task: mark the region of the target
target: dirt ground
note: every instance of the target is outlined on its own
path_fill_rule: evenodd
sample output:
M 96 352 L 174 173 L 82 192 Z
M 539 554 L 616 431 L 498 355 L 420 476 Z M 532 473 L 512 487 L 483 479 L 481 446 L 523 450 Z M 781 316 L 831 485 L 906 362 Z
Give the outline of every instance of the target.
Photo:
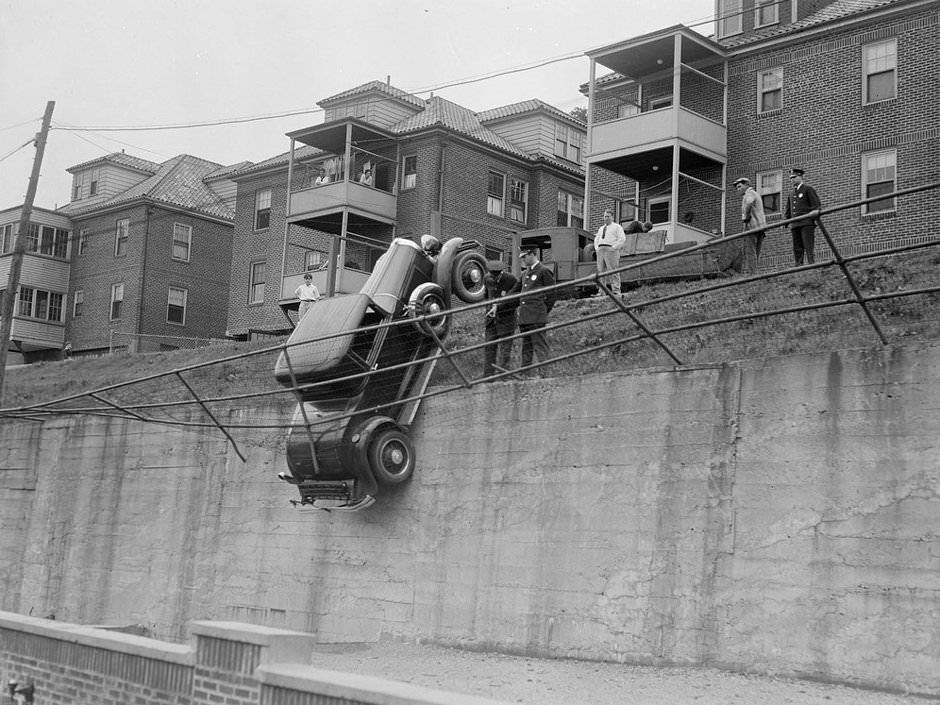
M 312 665 L 324 669 L 358 673 L 411 683 L 425 687 L 474 695 L 509 703 L 528 705 L 725 705 L 737 703 L 748 705 L 920 705 L 930 701 L 917 696 L 894 694 L 798 680 L 737 674 L 708 668 L 657 668 L 568 660 L 541 659 L 472 652 L 429 645 L 382 642 L 374 644 L 322 644 L 316 647 Z

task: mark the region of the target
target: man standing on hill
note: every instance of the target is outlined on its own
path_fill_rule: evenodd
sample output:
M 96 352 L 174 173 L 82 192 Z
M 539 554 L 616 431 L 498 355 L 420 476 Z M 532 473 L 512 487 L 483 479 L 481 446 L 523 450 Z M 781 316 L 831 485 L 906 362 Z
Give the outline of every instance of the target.
M 734 182 L 734 186 L 738 193 L 742 195 L 742 204 L 741 211 L 744 230 L 752 230 L 766 225 L 766 218 L 761 198 L 750 184 L 750 180 L 746 177 L 741 177 Z M 761 232 L 745 237 L 743 242 L 744 250 L 744 273 L 749 274 L 756 274 L 760 253 L 765 232 Z
M 804 170 L 799 168 L 792 168 L 789 177 L 792 187 L 792 191 L 786 202 L 784 217 L 788 219 L 808 214 L 820 208 L 820 200 L 815 190 L 803 182 Z M 792 236 L 795 262 L 796 266 L 801 266 L 805 260 L 808 265 L 814 263 L 814 253 L 815 219 L 807 218 L 794 221 L 789 224 Z
M 608 209 L 603 213 L 604 223 L 598 230 L 594 239 L 597 273 L 601 275 L 619 267 L 620 253 L 626 241 L 626 237 L 623 229 L 620 224 L 613 221 L 613 212 Z M 621 296 L 621 277 L 619 272 L 615 272 L 604 277 L 599 277 L 598 281 L 611 290 L 615 296 Z
M 486 263 L 488 272 L 484 279 L 486 299 L 492 301 L 491 306 L 486 310 L 484 336 L 488 344 L 484 351 L 484 376 L 489 376 L 508 369 L 511 355 L 513 341 L 505 339 L 514 334 L 516 325 L 516 310 L 519 304 L 518 299 L 513 299 L 508 302 L 499 303 L 499 299 L 507 295 L 517 285 L 517 278 L 505 271 L 502 260 L 491 260 Z
M 518 325 L 520 333 L 527 333 L 522 339 L 521 365 L 525 367 L 532 364 L 534 358 L 539 362 L 545 362 L 549 356 L 549 346 L 543 329 L 547 323 L 547 317 L 555 303 L 556 295 L 555 290 L 544 291 L 544 287 L 551 287 L 555 282 L 552 272 L 539 262 L 535 247 L 523 247 L 520 256 L 525 269 L 521 273 L 520 281 L 516 284 L 511 293 L 521 292 L 526 295 L 521 298 L 518 310 Z

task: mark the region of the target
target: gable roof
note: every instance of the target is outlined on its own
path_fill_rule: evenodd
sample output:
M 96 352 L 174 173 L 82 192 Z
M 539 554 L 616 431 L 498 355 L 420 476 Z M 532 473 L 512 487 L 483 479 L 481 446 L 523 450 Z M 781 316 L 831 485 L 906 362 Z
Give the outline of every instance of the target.
M 65 205 L 58 211 L 74 217 L 144 199 L 188 210 L 220 219 L 234 220 L 234 210 L 231 204 L 224 201 L 205 184 L 207 177 L 218 172 L 222 165 L 189 155 L 177 155 L 157 166 L 156 173 L 128 189 L 104 201 L 87 204 L 80 202 Z
M 116 152 L 84 162 L 66 169 L 68 173 L 75 173 L 95 166 L 100 164 L 111 163 L 122 167 L 131 169 L 148 174 L 155 174 L 161 165 L 154 162 L 129 155 L 123 152 Z
M 544 112 L 557 119 L 561 119 L 580 127 L 584 128 L 585 124 L 578 119 L 539 99 L 531 99 L 480 112 L 476 114 L 480 121 L 484 123 L 536 112 Z
M 380 81 L 372 81 L 334 95 L 319 101 L 317 105 L 324 106 L 373 91 L 382 93 L 389 97 L 393 98 L 417 108 L 422 109 L 425 107 L 425 101 L 412 94 Z
M 717 41 L 726 48 L 741 47 L 768 39 L 787 36 L 811 29 L 823 25 L 891 6 L 901 5 L 910 2 L 910 0 L 836 0 L 795 23 L 783 23 L 758 29 L 743 36 L 735 36 Z

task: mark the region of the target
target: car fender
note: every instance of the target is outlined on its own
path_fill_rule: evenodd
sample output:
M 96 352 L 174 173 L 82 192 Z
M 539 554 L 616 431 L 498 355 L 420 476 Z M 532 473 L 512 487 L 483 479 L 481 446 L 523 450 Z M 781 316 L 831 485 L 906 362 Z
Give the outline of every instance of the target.
M 433 275 L 434 282 L 440 286 L 444 293 L 444 299 L 448 309 L 451 305 L 452 287 L 452 276 L 453 264 L 459 250 L 464 241 L 463 238 L 455 237 L 446 241 L 443 245 L 440 253 L 437 258 Z

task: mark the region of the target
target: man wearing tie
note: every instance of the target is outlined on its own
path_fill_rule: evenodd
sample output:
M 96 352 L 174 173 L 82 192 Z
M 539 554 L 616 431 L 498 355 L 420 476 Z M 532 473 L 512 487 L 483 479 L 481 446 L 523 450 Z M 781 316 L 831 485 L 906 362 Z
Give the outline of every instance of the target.
M 789 177 L 792 186 L 792 190 L 786 202 L 784 218 L 789 219 L 808 214 L 821 207 L 819 198 L 815 190 L 803 182 L 804 169 L 792 168 Z M 810 218 L 796 220 L 789 224 L 792 237 L 795 262 L 796 266 L 801 266 L 805 260 L 808 265 L 814 263 L 814 252 L 815 220 Z
M 604 224 L 598 230 L 594 239 L 594 244 L 596 255 L 596 264 L 598 276 L 619 268 L 620 252 L 626 240 L 624 231 L 620 224 L 613 222 L 613 215 L 610 209 L 604 211 Z M 621 276 L 618 271 L 598 279 L 606 287 L 616 296 L 621 296 Z

